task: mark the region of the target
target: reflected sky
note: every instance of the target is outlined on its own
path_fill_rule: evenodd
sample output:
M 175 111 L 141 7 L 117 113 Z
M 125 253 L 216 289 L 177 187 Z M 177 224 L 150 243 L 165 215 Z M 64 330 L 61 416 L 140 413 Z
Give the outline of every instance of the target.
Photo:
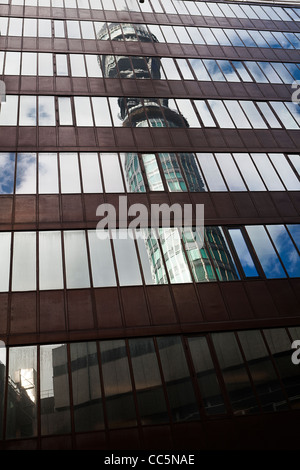
M 283 225 L 268 225 L 267 228 L 282 260 L 287 271 L 290 277 L 296 277 L 300 276 L 300 259 L 299 255 L 296 250 L 288 233 Z
M 32 194 L 36 193 L 36 153 L 23 153 L 25 154 L 20 153 L 17 157 L 17 165 L 16 188 L 16 194 Z
M 15 153 L 0 153 L 0 194 L 12 194 L 14 190 L 14 180 L 15 160 Z

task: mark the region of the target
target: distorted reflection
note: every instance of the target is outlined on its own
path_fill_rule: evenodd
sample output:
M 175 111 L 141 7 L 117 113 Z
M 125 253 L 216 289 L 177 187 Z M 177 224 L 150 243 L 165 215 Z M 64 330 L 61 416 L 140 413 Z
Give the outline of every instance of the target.
M 300 277 L 300 259 L 299 254 L 296 249 L 288 233 L 283 225 L 267 225 L 267 229 L 274 243 L 277 250 L 286 269 L 289 276 L 292 277 Z
M 16 194 L 35 194 L 37 185 L 36 180 L 36 153 L 18 153 L 17 156 L 17 162 L 16 185 Z
M 0 153 L 0 194 L 12 194 L 14 191 L 14 181 L 15 161 L 15 153 Z

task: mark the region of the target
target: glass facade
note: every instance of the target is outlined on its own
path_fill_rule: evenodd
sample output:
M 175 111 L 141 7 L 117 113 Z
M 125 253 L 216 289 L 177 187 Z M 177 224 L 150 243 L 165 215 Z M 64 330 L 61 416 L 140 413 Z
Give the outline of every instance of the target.
M 37 448 L 168 448 L 232 448 L 234 436 L 249 436 L 249 443 L 238 442 L 241 447 L 262 445 L 260 433 L 253 433 L 253 420 L 263 429 L 268 448 L 277 448 L 281 438 L 283 447 L 291 441 L 293 428 L 299 406 L 299 367 L 293 360 L 293 341 L 299 340 L 299 301 L 300 253 L 299 204 L 300 176 L 298 82 L 300 78 L 300 7 L 290 4 L 227 1 L 135 0 L 0 0 L 0 77 L 7 89 L 0 107 L 0 449 Z M 197 225 L 198 205 L 204 206 L 204 227 Z M 167 207 L 170 220 L 163 219 L 162 210 Z M 160 210 L 156 219 L 151 219 L 153 208 Z M 103 224 L 115 215 L 115 225 Z M 188 205 L 191 218 L 183 219 Z M 128 212 L 120 211 L 123 201 Z

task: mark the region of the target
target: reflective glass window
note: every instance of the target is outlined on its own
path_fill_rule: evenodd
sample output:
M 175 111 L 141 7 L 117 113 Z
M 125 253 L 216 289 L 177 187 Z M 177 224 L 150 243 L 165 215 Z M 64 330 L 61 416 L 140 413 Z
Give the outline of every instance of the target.
M 164 188 L 156 158 L 154 154 L 143 154 L 142 157 L 145 170 L 148 183 L 150 191 L 162 191 L 165 189 Z
M 10 348 L 8 378 L 10 386 L 8 388 L 7 410 L 6 431 L 6 438 L 26 438 L 36 436 L 37 432 L 37 385 L 37 346 L 25 346 Z M 21 398 L 16 400 L 16 395 Z
M 65 38 L 65 30 L 64 21 L 58 20 L 54 20 L 54 34 L 56 38 Z
M 286 330 L 282 328 L 278 328 L 274 329 L 264 329 L 263 332 L 273 357 L 275 364 L 289 400 L 291 407 L 295 409 L 299 408 L 300 398 L 300 384 L 298 367 L 293 364 L 291 357 L 293 351 L 291 348 L 291 341 L 287 334 Z
M 193 107 L 191 101 L 186 99 L 176 99 L 176 102 L 178 106 L 179 110 L 184 117 L 188 121 L 189 127 L 200 127 L 199 121 L 197 117 Z
M 37 21 L 36 19 L 28 18 L 24 18 L 23 32 L 23 36 L 26 37 L 37 37 Z
M 61 232 L 51 230 L 44 232 L 42 231 L 38 232 L 39 238 L 39 288 L 43 290 L 62 289 L 64 284 L 63 280 L 62 259 Z
M 272 244 L 270 240 L 264 227 L 262 226 L 246 226 L 247 231 L 260 262 L 267 278 L 285 278 L 286 275 Z
M 238 170 L 230 153 L 216 153 L 215 156 L 221 170 L 224 176 L 228 186 L 231 191 L 245 191 L 246 189 L 245 185 Z
M 101 178 L 98 158 L 98 154 L 89 152 L 90 153 L 80 153 L 80 162 L 82 178 L 83 190 L 86 193 L 98 193 L 103 191 Z
M 202 122 L 205 127 L 216 127 L 216 124 L 211 114 L 205 101 L 201 100 L 194 100 L 194 104 L 195 104 Z
M 36 76 L 37 74 L 37 54 L 35 53 L 27 53 L 23 52 L 22 55 L 22 63 L 21 74 L 24 76 Z M 41 75 L 40 70 L 39 71 L 39 75 Z M 41 55 L 43 54 L 39 54 L 39 56 Z M 48 73 L 48 69 L 46 69 L 47 71 Z
M 184 80 L 190 80 L 188 79 L 194 80 L 194 77 L 191 71 L 186 59 L 176 59 L 177 64 Z
M 117 236 L 113 240 L 115 255 L 116 259 L 118 276 L 119 282 L 121 286 L 136 285 L 141 285 L 142 281 L 139 266 L 134 240 L 132 238 L 131 231 L 124 229 L 119 229 Z
M 205 42 L 202 35 L 200 33 L 197 28 L 193 27 L 189 27 L 187 26 L 186 28 L 194 44 L 205 44 Z
M 192 337 L 188 338 L 188 342 L 197 378 L 197 382 L 199 387 L 205 410 L 208 415 L 213 415 L 226 412 L 224 401 L 216 374 L 215 369 L 208 346 L 207 341 L 205 337 L 197 336 L 199 337 Z
M 140 166 L 138 154 L 136 153 L 121 153 L 120 156 L 121 165 L 125 181 L 126 188 L 128 192 L 144 192 L 146 191 L 143 177 L 142 170 Z
M 231 29 L 228 29 L 224 28 L 223 30 L 229 39 L 232 45 L 238 47 L 244 47 L 244 45 L 241 39 L 235 30 Z
M 88 230 L 88 239 L 92 271 L 93 287 L 104 287 L 115 286 L 116 282 L 115 273 L 112 255 L 111 244 L 108 231 L 102 231 L 98 230 Z
M 111 126 L 111 120 L 108 103 L 106 97 L 93 97 L 91 98 L 94 116 L 96 126 Z
M 81 37 L 79 23 L 79 21 L 66 21 L 67 27 L 67 32 L 68 38 L 73 39 L 80 39 Z
M 68 76 L 68 70 L 67 55 L 65 54 L 56 54 L 56 74 L 59 76 Z
M 240 80 L 233 68 L 231 64 L 228 60 L 217 60 L 217 62 L 223 73 L 227 81 L 234 82 L 239 82 Z
M 270 46 L 270 47 L 275 48 L 280 48 L 282 47 L 280 43 L 277 41 L 275 37 L 271 32 L 267 31 L 261 31 L 260 33 L 266 40 Z M 277 37 L 279 37 L 281 34 L 282 33 L 278 33 Z
M 14 190 L 14 184 L 15 162 L 15 153 L 2 152 L 0 155 L 0 194 L 13 194 Z
M 238 332 L 239 339 L 241 343 L 252 379 L 261 404 L 264 411 L 274 411 L 287 409 L 287 404 L 277 375 L 260 332 L 256 330 L 242 331 Z
M 76 120 L 77 126 L 89 126 L 89 127 L 93 126 L 93 118 L 92 114 L 90 98 L 85 96 L 76 96 L 74 97 L 74 101 Z
M 268 83 L 269 81 L 262 71 L 259 67 L 257 63 L 252 61 L 245 61 L 244 63 L 248 69 L 251 73 L 257 83 Z
M 22 18 L 15 18 L 11 17 L 9 22 L 8 35 L 11 36 L 22 36 L 22 32 L 23 20 Z
M 284 187 L 279 177 L 271 163 L 267 155 L 263 153 L 259 154 L 251 154 L 253 160 L 255 165 L 260 173 L 269 191 L 283 191 Z
M 38 158 L 38 185 L 39 191 L 38 189 L 39 194 L 54 194 L 59 192 L 58 184 L 58 170 L 57 153 L 39 153 Z
M 51 20 L 45 19 L 38 19 L 38 33 L 39 37 L 47 38 L 51 38 L 52 37 L 52 33 Z
M 104 423 L 100 377 L 96 342 L 91 342 L 73 343 L 70 344 L 72 388 L 74 412 L 75 430 L 79 432 L 102 429 L 104 427 Z
M 9 278 L 10 268 L 11 246 L 11 233 L 7 232 L 0 232 L 0 257 L 1 261 L 0 270 L 0 292 L 8 292 L 9 288 Z M 0 402 L 0 411 L 1 409 L 1 400 Z M 0 355 L 1 353 L 1 347 L 0 349 Z
M 6 56 L 4 72 L 5 75 L 19 75 L 20 73 L 20 69 L 21 53 L 19 52 L 6 52 Z
M 245 112 L 246 115 L 253 127 L 253 128 L 260 129 L 264 129 L 268 127 L 260 114 L 257 109 L 254 102 L 242 100 L 238 102 Z
M 199 412 L 192 383 L 180 337 L 176 336 L 170 336 L 166 337 L 158 337 L 157 340 L 164 378 L 166 385 L 169 402 L 173 419 L 175 422 L 196 420 L 199 419 Z
M 82 34 L 82 38 L 85 39 L 95 39 L 95 35 L 93 26 L 93 22 L 89 21 L 81 21 L 80 23 Z
M 248 153 L 234 153 L 233 156 L 241 173 L 250 191 L 265 191 L 266 188 L 253 162 L 250 157 Z
M 218 42 L 221 46 L 231 46 L 231 42 L 230 41 L 222 29 L 214 28 L 213 31 L 213 33 L 216 38 Z
M 137 235 L 137 241 L 138 249 L 142 267 L 145 283 L 148 285 L 161 284 L 165 284 L 168 282 L 164 266 L 162 253 L 157 239 L 154 231 L 150 229 L 141 229 L 140 231 L 136 231 Z
M 190 44 L 192 43 L 191 39 L 188 34 L 185 27 L 179 26 L 174 26 L 173 28 L 181 44 Z
M 67 352 L 67 346 L 64 344 L 57 344 L 53 345 L 40 345 L 40 402 L 41 424 L 41 435 L 50 435 L 65 434 L 71 432 L 70 400 L 69 391 L 68 363 Z
M 56 123 L 55 110 L 54 96 L 39 96 L 38 99 L 38 125 L 41 126 L 55 126 Z
M 215 60 L 207 59 L 203 59 L 203 62 L 207 69 L 213 81 L 225 81 L 225 78 L 218 66 L 216 61 Z
M 265 102 L 257 102 L 256 104 L 260 109 L 262 114 L 268 123 L 271 128 L 280 128 L 282 127 L 278 120 L 277 119 L 274 114 L 271 110 L 270 106 Z
M 59 156 L 60 173 L 61 183 L 61 193 L 81 193 L 81 188 L 79 170 L 78 156 L 77 153 L 60 153 Z
M 275 62 L 271 62 L 273 69 L 275 69 L 278 74 L 283 81 L 284 83 L 289 84 L 293 83 L 294 79 L 287 69 L 284 65 L 284 64 Z
M 300 258 L 288 233 L 283 225 L 267 225 L 267 229 L 269 233 L 285 267 L 289 276 L 292 277 L 300 277 Z
M 263 37 L 259 31 L 257 31 L 249 30 L 246 34 L 251 36 L 254 42 L 258 47 L 267 48 L 269 47 L 269 45 Z M 243 39 L 244 40 L 245 36 L 246 36 L 241 29 L 240 31 L 239 29 L 239 33 Z M 245 44 L 247 46 L 253 45 L 254 44 L 249 44 L 248 40 Z
M 109 341 L 100 341 L 101 362 L 105 397 L 105 401 L 108 424 L 109 428 L 114 428 L 132 426 L 136 425 L 136 416 L 132 390 L 132 386 L 126 348 L 124 340 L 111 340 Z
M 36 153 L 18 153 L 17 156 L 16 186 L 16 194 L 36 194 Z
M 102 73 L 101 68 L 96 55 L 86 55 L 85 57 L 87 69 L 87 73 L 89 77 L 102 77 Z
M 212 191 L 227 191 L 227 188 L 223 178 L 217 165 L 215 161 L 214 157 L 212 153 L 197 153 L 197 157 L 202 171 L 205 176 L 206 182 L 211 192 Z
M 134 378 L 136 392 L 139 412 L 142 424 L 154 424 L 169 421 L 166 403 L 156 354 L 152 338 L 137 338 L 129 340 L 129 345 Z
M 244 113 L 240 106 L 239 102 L 234 100 L 224 100 L 223 102 L 227 109 L 229 113 L 237 128 L 251 128 L 251 126 Z
M 209 227 L 205 227 L 205 238 L 218 278 L 221 281 L 230 281 L 239 279 L 239 275 L 236 267 L 231 253 L 228 246 L 225 236 L 221 227 L 207 226 Z
M 230 117 L 222 101 L 218 100 L 208 100 L 208 102 L 212 110 L 212 111 L 216 118 L 221 128 L 234 128 L 235 126 Z
M 231 238 L 235 248 L 244 273 L 245 277 L 258 277 L 258 273 L 249 250 L 242 233 L 240 229 L 228 229 Z
M 117 154 L 113 153 L 101 153 L 100 156 L 101 162 L 104 181 L 105 191 L 108 192 L 124 192 L 124 187 L 123 182 L 122 175 Z
M 211 79 L 207 72 L 206 68 L 205 68 L 203 63 L 202 60 L 198 59 L 188 59 L 195 73 L 196 77 L 198 80 L 207 81 L 211 81 Z
M 169 79 L 180 80 L 180 77 L 175 64 L 172 58 L 162 58 L 161 61 L 161 63 L 163 67 L 167 78 Z
M 73 125 L 73 120 L 71 104 L 71 99 L 67 97 L 58 97 L 58 101 L 59 119 L 59 125 Z
M 86 75 L 86 70 L 85 65 L 84 58 L 83 54 L 70 54 L 70 59 L 71 73 L 73 77 L 85 77 Z
M 205 245 L 204 240 L 204 236 L 199 229 L 197 230 L 192 230 L 192 228 L 184 228 L 183 233 L 183 240 L 185 248 L 190 265 L 193 276 L 196 282 L 210 282 L 216 280 L 216 276 Z
M 233 332 L 219 333 L 212 334 L 212 338 L 222 372 L 223 377 L 231 404 L 234 413 L 252 414 L 258 411 L 258 406 L 244 362 L 235 337 Z
M 163 26 L 162 24 L 161 29 L 165 37 L 167 42 L 170 43 L 177 43 L 179 42 L 175 33 L 172 27 L 170 26 Z
M 269 157 L 288 190 L 291 191 L 296 190 L 300 190 L 300 182 L 288 162 L 284 155 L 279 153 L 274 154 L 269 154 Z
M 243 82 L 252 82 L 253 80 L 246 69 L 243 63 L 239 61 L 234 61 L 232 62 Z
M 288 157 L 295 169 L 299 176 L 300 176 L 300 155 L 298 154 L 289 154 Z
M 77 230 L 75 231 L 64 231 L 64 250 L 66 270 L 66 283 L 68 289 L 85 288 L 90 287 L 90 282 L 88 264 L 87 251 L 85 233 L 83 230 Z
M 218 42 L 211 29 L 209 28 L 200 27 L 198 28 L 206 43 L 206 44 L 211 45 L 218 45 Z
M 0 124 L 2 126 L 16 126 L 17 124 L 17 117 L 18 109 L 19 97 L 15 95 L 7 95 L 6 97 L 6 101 L 1 103 Z
M 287 227 L 291 236 L 297 247 L 300 252 L 300 225 L 294 224 L 288 224 Z
M 187 283 L 192 282 L 191 276 L 185 254 L 181 243 L 181 239 L 177 228 L 160 228 L 159 231 L 159 236 L 166 265 L 167 270 L 171 284 L 183 283 Z M 174 214 L 174 219 L 176 222 L 176 214 Z M 178 226 L 178 220 L 177 223 Z
M 36 232 L 14 232 L 13 251 L 12 281 L 12 291 L 32 291 L 36 290 Z
M 299 127 L 298 125 L 293 118 L 291 114 L 285 106 L 283 102 L 282 102 L 272 101 L 274 102 L 270 102 L 270 104 L 275 111 L 278 116 L 286 129 L 298 129 Z
M 21 95 L 20 98 L 19 122 L 20 127 L 21 126 L 36 126 L 37 122 L 36 101 L 36 96 L 29 96 Z

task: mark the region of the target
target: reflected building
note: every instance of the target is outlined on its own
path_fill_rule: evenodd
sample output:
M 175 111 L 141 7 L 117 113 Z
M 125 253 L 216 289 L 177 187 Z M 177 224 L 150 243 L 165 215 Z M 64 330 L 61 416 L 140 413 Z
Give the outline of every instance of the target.
M 170 127 L 174 128 L 189 127 L 188 119 L 176 110 L 169 108 L 169 99 L 128 97 L 119 97 L 118 102 L 120 112 L 119 117 L 123 123 L 123 127 Z M 196 154 L 190 153 L 178 153 L 178 161 L 175 153 L 159 153 L 160 163 L 170 191 L 186 191 L 188 186 L 192 192 L 204 192 L 204 183 L 197 164 Z M 97 58 L 106 78 L 133 78 L 133 69 L 139 78 L 149 79 L 149 74 L 154 79 L 160 79 L 161 75 L 160 57 L 145 57 L 111 56 L 107 54 Z M 181 243 L 176 239 L 177 232 L 171 229 L 160 234 L 162 250 L 167 260 L 166 264 L 169 278 L 171 282 L 189 282 L 190 275 L 186 268 L 186 257 Z M 214 266 L 220 280 L 238 280 L 237 271 L 233 264 L 223 236 L 218 227 L 211 227 L 205 232 L 209 239 Z M 122 40 L 148 42 L 158 42 L 155 36 L 143 25 L 137 25 L 113 23 L 108 23 L 103 26 L 98 35 L 98 40 L 107 40 L 118 41 Z M 127 152 L 125 156 L 125 172 L 129 190 L 136 193 L 142 189 L 143 180 L 138 154 Z M 156 251 L 160 249 L 152 232 L 145 240 L 153 277 L 158 284 L 167 282 L 166 275 L 163 269 L 160 257 Z M 213 280 L 213 272 L 210 267 L 210 262 L 203 257 L 200 240 L 196 241 L 196 236 L 188 242 L 195 245 L 194 250 L 198 251 L 199 257 L 193 259 L 193 267 L 197 273 L 196 277 L 198 281 Z M 149 180 L 155 189 L 155 183 L 160 181 L 158 166 L 153 167 L 153 161 L 149 153 L 142 161 Z M 159 189 L 164 190 L 163 185 Z

